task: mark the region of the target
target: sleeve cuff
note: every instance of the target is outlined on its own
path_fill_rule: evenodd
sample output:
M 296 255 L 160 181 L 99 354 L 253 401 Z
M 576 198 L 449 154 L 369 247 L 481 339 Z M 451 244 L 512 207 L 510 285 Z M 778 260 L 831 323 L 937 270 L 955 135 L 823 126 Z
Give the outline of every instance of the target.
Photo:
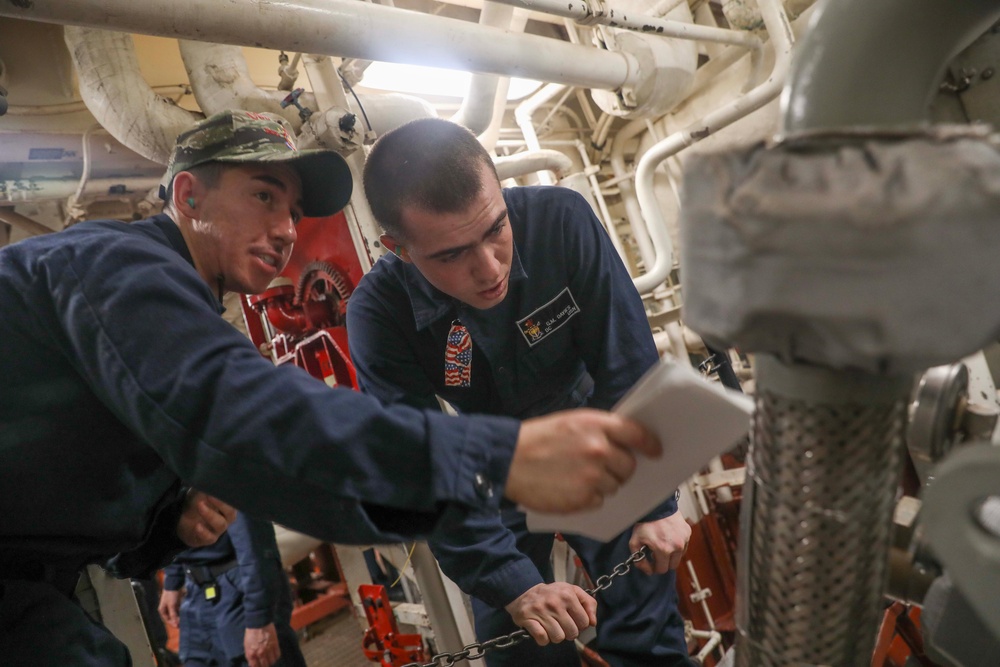
M 678 511 L 679 490 L 675 490 L 675 492 L 653 510 L 636 523 L 644 523 L 654 521 L 665 518 L 672 515 Z
M 273 622 L 270 610 L 256 610 L 252 611 L 244 608 L 244 623 L 246 628 L 259 629 L 271 624 Z
M 476 415 L 461 420 L 447 415 L 429 413 L 436 499 L 440 501 L 455 501 L 470 507 L 498 508 L 503 495 L 520 428 L 520 422 L 513 418 Z M 462 443 L 460 447 L 453 446 L 458 440 Z M 440 446 L 447 441 L 451 446 Z M 460 428 L 463 432 L 455 433 Z
M 488 605 L 497 609 L 502 609 L 534 586 L 545 582 L 530 558 L 525 557 L 514 561 L 494 572 L 479 583 L 471 593 Z

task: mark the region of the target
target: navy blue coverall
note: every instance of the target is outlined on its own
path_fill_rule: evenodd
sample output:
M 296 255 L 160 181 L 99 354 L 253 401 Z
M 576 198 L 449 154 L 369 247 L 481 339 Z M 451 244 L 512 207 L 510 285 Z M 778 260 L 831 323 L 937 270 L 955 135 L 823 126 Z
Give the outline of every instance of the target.
M 580 406 L 610 409 L 658 358 L 642 302 L 610 240 L 584 198 L 570 189 L 546 187 L 523 187 L 503 190 L 514 247 L 508 294 L 499 305 L 480 311 L 437 291 L 414 267 L 391 255 L 383 256 L 362 280 L 348 302 L 349 348 L 361 388 L 385 402 L 402 402 L 418 407 L 434 407 L 437 394 L 463 412 L 510 415 L 525 418 Z M 445 573 L 472 597 L 478 637 L 482 641 L 517 629 L 504 607 L 536 584 L 553 581 L 549 557 L 554 535 L 527 533 L 523 512 L 506 507 L 473 513 L 460 528 L 428 542 Z M 682 619 L 676 607 L 675 575 L 671 573 L 649 577 L 639 572 L 619 579 L 598 597 L 597 647 L 601 654 L 613 667 L 688 664 Z M 533 642 L 523 642 L 515 648 L 490 652 L 488 665 L 579 665 L 572 641 L 540 648 Z M 628 558 L 631 529 L 606 544 L 578 536 L 564 536 L 595 579 Z M 446 386 L 444 364 L 448 333 L 455 319 L 467 327 L 472 340 L 471 387 Z M 643 520 L 661 519 L 677 511 L 672 497 Z
M 164 590 L 176 591 L 186 587 L 186 594 L 181 604 L 179 655 L 185 667 L 239 667 L 247 664 L 244 652 L 244 637 L 247 628 L 261 628 L 274 623 L 281 655 L 276 667 L 306 667 L 296 634 L 290 625 L 292 602 L 289 586 L 281 562 L 273 527 L 270 522 L 254 519 L 241 512 L 225 534 L 213 545 L 183 551 L 165 571 Z
M 277 522 L 326 541 L 352 543 L 399 542 L 449 528 L 476 510 L 498 507 L 520 425 L 507 417 L 458 420 L 434 411 L 382 407 L 374 398 L 346 389 L 331 389 L 298 367 L 276 367 L 222 317 L 220 299 L 197 272 L 179 229 L 166 215 L 136 222 L 92 221 L 0 248 L 0 595 L 0 654 L 4 663 L 55 666 L 127 665 L 126 647 L 85 615 L 71 597 L 81 566 L 115 557 L 110 566 L 117 575 L 148 578 L 185 547 L 175 535 L 185 490 L 181 483 L 212 494 L 255 517 Z

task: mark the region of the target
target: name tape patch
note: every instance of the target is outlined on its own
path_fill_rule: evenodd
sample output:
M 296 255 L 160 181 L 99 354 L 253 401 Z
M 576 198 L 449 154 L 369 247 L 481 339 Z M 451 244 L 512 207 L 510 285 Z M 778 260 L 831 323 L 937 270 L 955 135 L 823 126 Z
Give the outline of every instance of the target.
M 518 327 L 529 346 L 533 346 L 568 322 L 575 315 L 581 311 L 567 286 L 558 295 L 523 319 L 517 321 Z

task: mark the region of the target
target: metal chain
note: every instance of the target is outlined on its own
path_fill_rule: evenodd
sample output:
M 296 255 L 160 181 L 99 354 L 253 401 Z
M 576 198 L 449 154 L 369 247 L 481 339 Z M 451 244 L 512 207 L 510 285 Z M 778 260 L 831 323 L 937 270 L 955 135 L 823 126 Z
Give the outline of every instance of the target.
M 520 629 L 509 634 L 494 638 L 484 642 L 467 645 L 461 651 L 454 653 L 442 653 L 434 655 L 429 663 L 407 663 L 401 667 L 452 667 L 461 660 L 476 660 L 484 658 L 487 652 L 491 650 L 510 648 L 531 637 L 525 629 Z M 611 573 L 600 577 L 596 580 L 594 588 L 584 590 L 588 595 L 595 596 L 598 592 L 608 589 L 613 583 L 614 578 L 628 573 L 634 564 L 647 557 L 647 548 L 643 546 L 626 560 L 614 567 Z

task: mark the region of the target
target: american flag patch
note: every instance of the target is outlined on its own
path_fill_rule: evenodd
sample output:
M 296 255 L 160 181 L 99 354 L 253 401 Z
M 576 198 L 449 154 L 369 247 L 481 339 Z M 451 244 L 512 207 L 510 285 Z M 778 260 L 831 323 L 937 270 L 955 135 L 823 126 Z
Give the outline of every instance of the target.
M 448 335 L 445 353 L 445 386 L 452 387 L 471 387 L 472 342 L 468 329 L 457 319 L 452 322 Z

